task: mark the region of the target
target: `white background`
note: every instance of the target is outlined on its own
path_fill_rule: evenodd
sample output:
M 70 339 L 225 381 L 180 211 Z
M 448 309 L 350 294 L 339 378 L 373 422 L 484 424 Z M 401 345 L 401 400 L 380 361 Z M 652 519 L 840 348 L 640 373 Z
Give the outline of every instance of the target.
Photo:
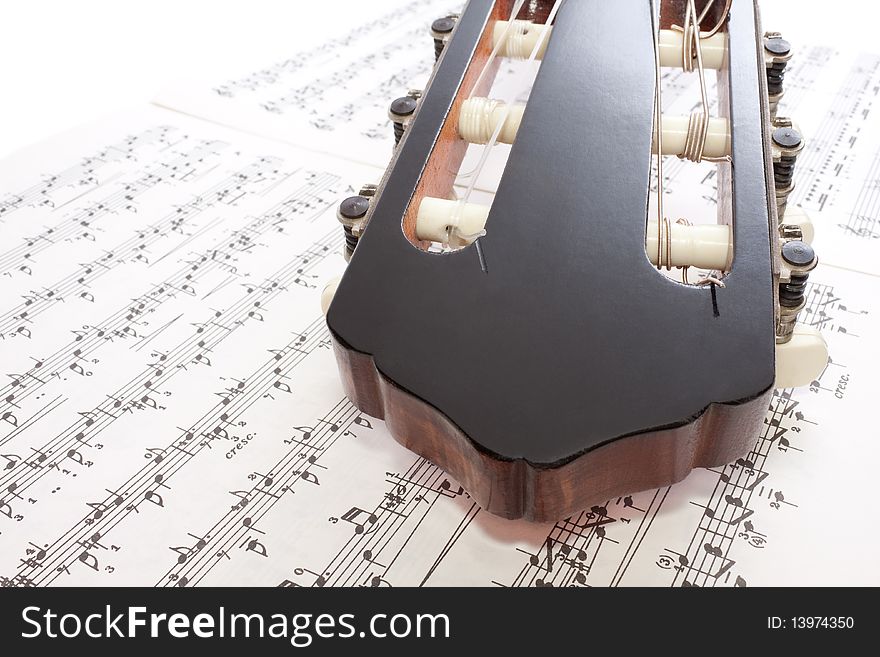
M 152 0 L 146 3 L 103 0 L 30 0 L 4 3 L 0 16 L 3 35 L 0 39 L 0 86 L 3 98 L 0 113 L 0 157 L 56 133 L 120 109 L 149 102 L 165 83 L 180 77 L 220 79 L 289 57 L 310 45 L 345 34 L 359 18 L 390 3 L 356 0 L 245 0 Z
M 255 66 L 268 65 L 316 43 L 344 34 L 362 17 L 385 8 L 388 0 L 284 0 L 152 0 L 148 2 L 127 2 L 104 0 L 32 0 L 4 4 L 0 17 L 3 27 L 0 43 L 0 87 L 3 95 L 0 126 L 0 157 L 26 145 L 116 110 L 150 101 L 164 84 L 180 76 L 220 80 Z M 880 49 L 876 27 L 880 13 L 872 0 L 762 0 L 765 29 L 781 30 L 796 44 L 800 34 L 810 41 L 832 43 L 839 39 L 848 45 L 868 50 Z

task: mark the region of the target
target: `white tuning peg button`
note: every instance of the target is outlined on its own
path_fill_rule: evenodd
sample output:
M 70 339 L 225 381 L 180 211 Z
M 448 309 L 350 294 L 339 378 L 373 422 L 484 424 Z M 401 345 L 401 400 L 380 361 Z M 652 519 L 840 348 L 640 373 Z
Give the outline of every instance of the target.
M 341 277 L 336 277 L 327 283 L 324 288 L 321 295 L 321 306 L 323 314 L 326 315 L 332 302 L 336 291 L 341 280 Z
M 788 206 L 783 217 L 779 219 L 781 225 L 792 225 L 800 228 L 803 236 L 801 241 L 812 245 L 815 233 L 814 225 L 807 213 L 801 206 Z
M 776 389 L 794 388 L 810 384 L 823 372 L 828 363 L 828 349 L 823 337 L 815 327 L 797 323 L 794 327 L 793 334 L 788 342 L 776 345 Z

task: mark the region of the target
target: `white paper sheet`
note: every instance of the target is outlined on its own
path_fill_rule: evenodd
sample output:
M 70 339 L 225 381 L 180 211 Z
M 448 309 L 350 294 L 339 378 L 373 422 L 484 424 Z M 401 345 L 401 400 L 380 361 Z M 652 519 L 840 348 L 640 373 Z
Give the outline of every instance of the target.
M 426 84 L 434 63 L 433 43 L 429 33 L 432 20 L 461 9 L 461 3 L 454 0 L 387 0 L 376 4 L 372 18 L 343 33 L 333 31 L 328 24 L 328 40 L 320 47 L 274 62 L 235 78 L 206 82 L 202 80 L 180 80 L 169 84 L 155 99 L 158 104 L 258 134 L 316 150 L 340 155 L 351 160 L 385 166 L 394 146 L 393 133 L 387 114 L 392 100 Z
M 799 162 L 797 201 L 813 212 L 822 264 L 812 277 L 805 319 L 823 328 L 833 360 L 812 387 L 777 393 L 751 454 L 724 468 L 696 471 L 679 485 L 613 499 L 555 525 L 505 521 L 481 511 L 453 479 L 396 444 L 380 421 L 357 412 L 343 394 L 318 302 L 322 283 L 342 271 L 341 232 L 333 216 L 338 200 L 360 183 L 378 180 L 382 170 L 350 161 L 383 162 L 390 147 L 390 127 L 381 138 L 363 137 L 383 124 L 388 88 L 337 128 L 356 145 L 328 157 L 315 155 L 314 129 L 278 135 L 311 151 L 246 136 L 266 127 L 263 113 L 239 113 L 238 95 L 199 105 L 211 94 L 195 86 L 188 112 L 205 114 L 214 124 L 156 108 L 133 111 L 56 139 L 0 163 L 0 276 L 0 358 L 4 377 L 0 398 L 0 582 L 9 585 L 299 585 L 704 586 L 880 584 L 876 529 L 864 516 L 880 445 L 873 406 L 880 355 L 872 343 L 880 328 L 876 229 L 880 135 L 872 118 L 880 81 L 879 58 L 810 45 L 799 48 L 787 80 L 786 110 L 798 119 L 810 145 Z M 710 209 L 715 186 L 708 169 L 685 163 L 667 168 L 669 198 L 688 198 L 689 207 Z M 378 77 L 413 63 L 408 27 L 388 35 L 388 56 Z M 318 66 L 293 73 L 284 86 L 299 89 L 326 79 L 326 69 Z M 402 25 L 422 24 L 439 3 L 418 3 Z M 305 99 L 287 126 L 301 126 L 316 104 Z M 222 102 L 236 104 L 235 119 L 216 110 Z M 379 44 L 369 38 L 356 55 Z M 431 66 L 429 47 L 419 64 Z M 217 126 L 235 122 L 240 132 Z

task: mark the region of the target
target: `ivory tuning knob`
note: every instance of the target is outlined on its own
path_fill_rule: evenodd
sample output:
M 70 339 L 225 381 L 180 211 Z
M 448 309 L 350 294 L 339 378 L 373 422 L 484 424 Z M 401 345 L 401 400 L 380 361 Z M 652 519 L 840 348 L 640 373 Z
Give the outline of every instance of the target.
M 779 218 L 780 225 L 783 230 L 789 226 L 796 227 L 801 233 L 800 239 L 807 244 L 812 244 L 815 236 L 815 226 L 806 211 L 800 206 L 792 206 L 786 208 L 784 216 Z
M 776 344 L 776 378 L 775 385 L 778 389 L 793 388 L 808 385 L 819 377 L 827 365 L 829 356 L 827 345 L 817 328 L 798 323 L 796 323 L 789 341 Z
M 323 314 L 326 316 L 335 294 L 341 280 L 341 277 L 337 277 L 330 280 L 325 286 L 322 292 L 320 301 Z

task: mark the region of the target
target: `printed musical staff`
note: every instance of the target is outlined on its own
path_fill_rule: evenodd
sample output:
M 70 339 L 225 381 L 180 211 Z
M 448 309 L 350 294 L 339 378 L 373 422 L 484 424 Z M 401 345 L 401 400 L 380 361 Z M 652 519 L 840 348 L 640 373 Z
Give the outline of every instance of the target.
M 94 200 L 64 217 L 60 223 L 25 237 L 18 246 L 0 253 L 0 273 L 10 273 L 16 269 L 29 275 L 33 273 L 34 262 L 39 262 L 37 255 L 56 245 L 69 244 L 82 240 L 94 242 L 102 220 L 122 212 L 137 212 L 137 202 L 140 197 L 164 183 L 185 182 L 197 177 L 207 169 L 215 165 L 214 160 L 225 145 L 217 142 L 200 142 L 185 151 L 172 150 L 162 159 L 152 164 L 130 181 L 120 180 L 114 182 L 115 190 Z
M 133 263 L 149 266 L 186 246 L 194 238 L 217 226 L 210 224 L 198 230 L 190 229 L 194 220 L 215 206 L 241 194 L 256 193 L 274 164 L 271 160 L 260 159 L 212 187 L 193 200 L 174 209 L 159 221 L 136 231 L 132 237 L 107 249 L 102 256 L 88 263 L 77 266 L 76 270 L 47 286 L 51 293 L 28 295 L 23 302 L 0 315 L 0 334 L 7 338 L 18 336 L 33 337 L 34 320 L 53 305 L 67 300 L 94 303 L 99 292 L 94 289 L 95 283 L 121 263 Z M 164 240 L 177 240 L 178 244 L 164 253 L 156 254 L 151 250 Z
M 257 528 L 286 494 L 293 495 L 300 486 L 320 486 L 324 468 L 320 459 L 343 438 L 344 430 L 359 414 L 346 399 L 336 404 L 319 425 L 307 434 L 307 440 L 294 442 L 283 456 L 266 470 L 268 474 L 252 473 L 247 476 L 247 487 L 231 493 L 237 500 L 205 533 L 204 549 L 197 555 L 183 559 L 179 557 L 176 563 L 157 584 L 179 586 L 196 585 L 217 567 L 232 567 L 227 562 L 234 559 L 243 544 L 247 551 L 255 551 Z M 290 358 L 302 361 L 305 352 L 290 347 Z M 315 349 L 325 328 L 320 328 L 317 336 L 308 341 L 310 348 Z M 260 542 L 260 549 L 256 551 L 262 556 L 268 556 L 265 545 Z
M 290 373 L 305 357 L 307 352 L 293 348 L 293 342 L 265 361 L 258 370 L 247 375 L 234 396 L 225 396 L 192 425 L 183 430 L 168 445 L 148 449 L 141 466 L 125 481 L 117 485 L 108 497 L 99 502 L 87 504 L 92 510 L 45 549 L 46 557 L 18 574 L 38 583 L 49 583 L 75 564 L 79 546 L 98 531 L 104 538 L 122 523 L 138 521 L 139 507 L 146 502 L 165 507 L 162 489 L 170 490 L 176 480 L 185 476 L 185 469 L 196 459 L 214 449 L 222 449 L 221 445 L 236 441 L 235 431 L 246 424 L 244 419 L 253 406 L 261 400 L 278 376 Z M 233 509 L 249 511 L 243 525 L 246 531 L 253 530 L 252 521 L 256 522 L 249 505 L 256 494 L 273 495 L 273 490 L 286 492 L 286 486 L 272 488 L 273 477 L 268 476 L 255 477 L 262 485 L 240 495 Z M 194 548 L 185 552 L 173 547 L 179 566 L 192 561 L 202 547 L 214 545 L 211 537 L 219 534 L 213 530 L 206 533 L 207 538 L 197 538 Z M 316 337 L 308 343 L 313 349 L 318 341 Z M 314 464 L 307 458 L 304 470 Z M 298 471 L 296 477 L 311 482 Z M 315 322 L 309 330 L 321 330 Z
M 0 202 L 0 220 L 4 220 L 21 208 L 32 206 L 39 206 L 59 209 L 59 204 L 55 200 L 58 191 L 67 188 L 74 188 L 76 193 L 73 198 L 77 198 L 82 194 L 106 183 L 110 177 L 104 175 L 103 168 L 121 160 L 137 160 L 141 151 L 156 145 L 169 148 L 176 139 L 173 126 L 157 126 L 127 137 L 121 141 L 107 146 L 92 154 L 81 158 L 78 163 L 50 175 L 42 176 L 40 181 L 16 193 L 9 193 Z
M 199 86 L 183 81 L 164 90 L 159 97 L 160 104 L 198 116 L 223 115 L 226 122 L 264 136 L 283 140 L 323 152 L 344 152 L 349 159 L 384 167 L 394 144 L 387 112 L 388 102 L 414 88 L 423 88 L 435 63 L 428 30 L 434 18 L 461 10 L 461 2 L 445 0 L 402 0 L 377 7 L 373 15 L 364 17 L 355 28 L 302 53 L 274 62 L 268 62 L 243 76 Z

